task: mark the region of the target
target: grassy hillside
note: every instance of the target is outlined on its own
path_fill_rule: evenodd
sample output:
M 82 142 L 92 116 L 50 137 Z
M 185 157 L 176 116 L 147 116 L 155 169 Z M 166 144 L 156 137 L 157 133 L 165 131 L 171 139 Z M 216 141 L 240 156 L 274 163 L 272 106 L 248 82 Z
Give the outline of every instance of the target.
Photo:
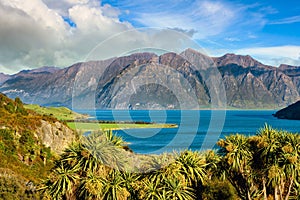
M 41 179 L 45 178 L 49 173 L 50 168 L 53 167 L 54 157 L 49 148 L 43 145 L 43 142 L 36 136 L 35 132 L 36 128 L 40 126 L 42 120 L 52 123 L 58 120 L 50 116 L 44 116 L 27 109 L 24 107 L 22 101 L 18 98 L 12 100 L 0 93 L 0 172 L 0 199 L 31 199 L 38 198 L 32 190 L 39 184 Z
M 25 131 L 34 131 L 39 125 L 40 127 L 40 120 L 44 120 L 52 122 L 54 122 L 58 120 L 52 116 L 42 115 L 35 112 L 31 110 L 26 109 L 23 104 L 21 100 L 17 98 L 14 100 L 12 100 L 0 93 L 0 128 L 3 129 L 7 129 L 14 130 L 20 133 L 22 133 Z
M 88 117 L 89 116 L 85 115 L 74 112 L 71 110 L 65 107 L 42 107 L 38 105 L 34 104 L 30 104 L 28 105 L 24 105 L 25 108 L 28 109 L 32 110 L 42 115 L 53 116 L 60 120 L 68 120 L 83 119 Z

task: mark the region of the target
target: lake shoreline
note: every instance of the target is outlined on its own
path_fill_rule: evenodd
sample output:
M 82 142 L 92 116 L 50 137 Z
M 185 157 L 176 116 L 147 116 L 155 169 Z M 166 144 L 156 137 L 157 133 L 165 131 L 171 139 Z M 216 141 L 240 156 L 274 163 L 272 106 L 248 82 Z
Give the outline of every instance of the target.
M 170 152 L 184 148 L 195 150 L 204 149 L 211 144 L 215 144 L 218 139 L 223 138 L 232 134 L 237 133 L 245 135 L 253 135 L 267 124 L 278 130 L 286 130 L 290 132 L 295 133 L 300 131 L 300 121 L 295 121 L 278 119 L 271 114 L 275 114 L 275 110 L 199 110 L 168 110 L 164 111 L 160 110 L 98 110 L 94 111 L 88 110 L 82 110 L 81 112 L 90 114 L 94 119 L 112 121 L 138 121 L 153 122 L 157 124 L 161 123 L 178 124 L 178 128 L 144 129 L 133 129 L 129 130 L 122 128 L 116 131 L 117 135 L 122 137 L 126 141 L 130 143 L 129 147 L 135 152 L 141 154 L 149 154 L 153 153 L 157 154 L 165 152 Z M 205 144 L 202 149 L 203 141 Z

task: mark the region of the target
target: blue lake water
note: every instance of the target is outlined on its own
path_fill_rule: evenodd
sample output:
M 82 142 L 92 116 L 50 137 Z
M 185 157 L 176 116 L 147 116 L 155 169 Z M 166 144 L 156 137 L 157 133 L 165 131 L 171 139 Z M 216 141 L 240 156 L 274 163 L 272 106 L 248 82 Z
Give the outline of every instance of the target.
M 295 133 L 300 132 L 300 121 L 292 120 L 286 120 L 278 119 L 272 116 L 276 111 L 270 110 L 232 110 L 228 111 L 220 110 L 203 110 L 199 111 L 189 110 L 168 110 L 161 111 L 157 110 L 153 111 L 143 110 L 99 110 L 95 111 L 85 110 L 81 110 L 80 113 L 86 113 L 99 120 L 118 121 L 140 121 L 158 123 L 168 123 L 177 124 L 179 128 L 161 129 L 137 129 L 116 131 L 116 134 L 122 137 L 125 141 L 130 143 L 129 147 L 137 153 L 153 153 L 158 154 L 164 152 L 170 152 L 174 150 L 190 149 L 195 150 L 202 150 L 214 148 L 217 140 L 231 134 L 238 133 L 248 135 L 253 135 L 266 124 L 271 125 L 273 128 L 286 130 Z

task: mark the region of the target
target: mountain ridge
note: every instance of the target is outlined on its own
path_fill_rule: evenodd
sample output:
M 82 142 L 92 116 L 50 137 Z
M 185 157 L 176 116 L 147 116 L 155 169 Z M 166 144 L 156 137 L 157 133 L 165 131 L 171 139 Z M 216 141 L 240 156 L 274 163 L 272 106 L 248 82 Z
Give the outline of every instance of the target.
M 211 57 L 192 49 L 187 49 L 179 54 L 169 53 L 158 55 L 149 52 L 133 54 L 126 56 L 100 61 L 92 61 L 77 63 L 69 67 L 61 69 L 54 68 L 36 69 L 31 71 L 21 72 L 12 76 L 0 85 L 0 91 L 13 98 L 20 96 L 27 103 L 35 103 L 43 105 L 60 105 L 78 108 L 92 108 L 96 106 L 101 109 L 110 108 L 127 109 L 129 104 L 133 105 L 133 109 L 152 109 L 179 108 L 178 98 L 183 98 L 187 96 L 174 88 L 174 84 L 179 88 L 187 88 L 187 83 L 194 90 L 199 105 L 206 107 L 210 106 L 212 98 L 207 79 L 207 74 L 217 68 L 226 92 L 227 106 L 239 108 L 280 108 L 299 100 L 300 86 L 300 67 L 284 65 L 277 67 L 265 65 L 248 55 L 244 56 L 232 54 L 226 54 L 220 57 Z M 171 75 L 175 72 L 181 74 L 187 81 L 184 85 L 179 78 Z M 129 88 L 133 80 L 137 81 L 139 88 Z M 127 90 L 128 95 L 132 89 L 139 93 L 125 98 Z M 157 83 L 160 79 L 165 82 Z M 181 105 L 181 109 L 188 105 Z M 123 85 L 117 85 L 123 81 Z M 186 99 L 193 100 L 188 96 Z M 163 87 L 162 83 L 167 83 Z

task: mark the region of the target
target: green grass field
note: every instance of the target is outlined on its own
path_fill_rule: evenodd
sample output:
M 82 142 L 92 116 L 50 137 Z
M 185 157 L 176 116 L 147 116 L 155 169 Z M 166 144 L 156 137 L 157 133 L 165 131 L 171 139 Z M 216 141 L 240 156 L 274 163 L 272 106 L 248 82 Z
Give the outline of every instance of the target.
M 89 116 L 85 115 L 74 112 L 71 110 L 65 107 L 42 107 L 38 105 L 34 104 L 30 104 L 28 105 L 24 105 L 25 108 L 28 109 L 32 110 L 42 115 L 46 115 L 53 116 L 60 120 L 69 120 L 80 119 L 84 119 L 88 117 Z
M 177 127 L 177 125 L 171 124 L 145 124 L 123 123 L 120 124 L 116 123 L 100 123 L 94 122 L 96 123 L 80 122 L 67 122 L 68 126 L 73 129 L 79 131 L 84 132 L 88 131 L 109 130 L 131 129 L 140 128 L 172 128 Z M 26 105 L 24 106 L 26 109 L 30 109 L 42 115 L 47 115 L 55 117 L 60 120 L 68 121 L 78 119 L 86 119 L 89 117 L 86 115 L 80 114 L 73 111 L 65 107 L 44 107 L 37 105 Z
M 95 123 L 75 122 L 67 122 L 68 126 L 73 129 L 76 130 L 84 132 L 88 131 L 107 130 L 114 130 L 127 129 L 146 128 L 173 128 L 177 127 L 177 125 L 171 124 L 134 124 L 124 123 L 120 124 L 112 123 Z

